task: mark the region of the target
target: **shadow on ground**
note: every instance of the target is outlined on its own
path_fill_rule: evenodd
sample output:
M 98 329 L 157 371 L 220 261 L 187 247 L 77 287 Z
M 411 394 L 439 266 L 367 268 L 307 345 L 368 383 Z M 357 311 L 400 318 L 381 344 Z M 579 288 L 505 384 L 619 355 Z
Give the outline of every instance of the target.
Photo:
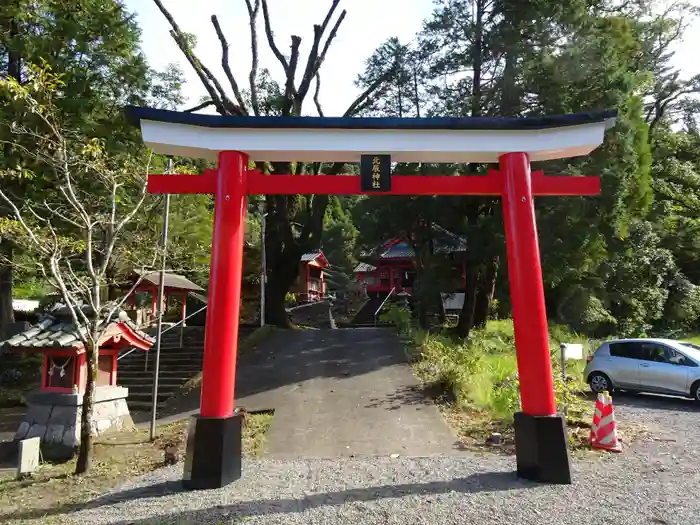
M 307 330 L 285 331 L 276 334 L 268 340 L 253 354 L 241 356 L 238 366 L 236 382 L 236 394 L 238 399 L 266 391 L 316 378 L 344 378 L 368 373 L 372 371 L 406 362 L 406 358 L 403 346 L 391 329 L 341 329 L 339 330 Z
M 505 491 L 515 489 L 530 489 L 539 485 L 517 478 L 514 472 L 486 472 L 448 481 L 437 481 L 425 483 L 386 485 L 315 494 L 301 498 L 277 499 L 238 502 L 230 505 L 218 505 L 212 508 L 154 516 L 140 520 L 129 520 L 116 522 L 112 525 L 137 525 L 158 524 L 174 522 L 203 523 L 201 513 L 211 513 L 215 523 L 219 523 L 216 518 L 224 516 L 228 519 L 240 519 L 264 515 L 298 513 L 313 508 L 344 505 L 348 503 L 374 501 L 389 498 L 397 498 L 415 495 L 434 495 L 455 492 L 468 493 Z M 74 512 L 80 510 L 94 509 L 123 502 L 161 497 L 185 491 L 180 481 L 159 483 L 159 484 L 127 490 L 107 495 L 86 504 L 63 506 L 50 511 L 15 513 L 11 517 L 20 520 Z
M 614 406 L 661 410 L 696 412 L 700 413 L 700 403 L 688 398 L 662 395 L 626 392 L 615 392 L 613 395 L 613 404 Z
M 387 410 L 397 410 L 404 406 L 422 406 L 429 402 L 431 398 L 436 397 L 433 389 L 427 388 L 421 385 L 417 386 L 410 385 L 402 387 L 394 392 L 382 397 L 371 397 L 364 408 L 383 408 Z
M 360 329 L 281 330 L 264 341 L 256 350 L 239 356 L 237 366 L 235 397 L 238 405 L 253 409 L 274 407 L 248 407 L 245 398 L 253 395 L 317 378 L 345 378 L 364 374 L 386 367 L 407 362 L 403 345 L 391 329 L 379 328 Z M 198 411 L 201 391 L 197 388 L 178 398 L 173 405 L 159 412 L 159 417 Z M 150 414 L 145 412 L 132 415 L 137 424 L 150 420 Z

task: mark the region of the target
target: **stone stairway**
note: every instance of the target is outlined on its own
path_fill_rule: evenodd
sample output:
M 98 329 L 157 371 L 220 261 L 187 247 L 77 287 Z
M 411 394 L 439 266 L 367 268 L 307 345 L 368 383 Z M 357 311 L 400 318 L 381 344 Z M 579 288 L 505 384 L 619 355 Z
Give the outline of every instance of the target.
M 204 327 L 194 326 L 184 328 L 183 342 L 180 346 L 180 328 L 175 328 L 163 334 L 161 347 L 158 398 L 158 407 L 162 408 L 167 400 L 177 394 L 185 384 L 202 370 L 204 342 Z M 147 353 L 134 351 L 118 361 L 118 385 L 129 388 L 128 405 L 131 411 L 147 411 L 151 409 L 153 376 L 156 355 L 155 346 Z M 250 334 L 256 327 L 243 325 L 239 329 L 239 340 Z
M 374 315 L 377 309 L 380 307 L 386 296 L 379 296 L 374 298 L 370 298 L 357 313 L 352 320 L 349 327 L 364 327 L 375 326 L 374 321 Z

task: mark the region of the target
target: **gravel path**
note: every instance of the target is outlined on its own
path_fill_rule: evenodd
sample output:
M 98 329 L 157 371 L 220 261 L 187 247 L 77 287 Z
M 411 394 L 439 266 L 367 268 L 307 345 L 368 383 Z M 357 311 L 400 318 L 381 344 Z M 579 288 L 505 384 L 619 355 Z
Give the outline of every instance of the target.
M 538 485 L 517 480 L 513 474 L 514 458 L 487 454 L 471 454 L 453 457 L 397 458 L 380 457 L 351 459 L 259 460 L 246 462 L 243 479 L 227 488 L 209 492 L 182 492 L 179 487 L 181 466 L 160 470 L 138 480 L 88 505 L 86 509 L 61 519 L 61 523 L 138 525 L 153 524 L 317 524 L 322 525 L 359 524 L 523 524 L 700 525 L 700 463 L 699 410 L 691 401 L 645 396 L 615 396 L 618 420 L 628 424 L 645 424 L 652 435 L 638 439 L 620 455 L 580 458 L 574 461 L 575 481 L 572 486 Z

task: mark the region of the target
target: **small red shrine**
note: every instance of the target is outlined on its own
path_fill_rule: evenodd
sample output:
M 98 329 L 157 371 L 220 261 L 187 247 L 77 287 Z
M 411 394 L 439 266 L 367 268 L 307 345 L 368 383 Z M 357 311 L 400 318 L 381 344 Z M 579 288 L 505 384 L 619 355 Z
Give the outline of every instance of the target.
M 318 301 L 322 299 L 326 292 L 326 286 L 324 272 L 325 268 L 329 267 L 329 263 L 322 251 L 303 254 L 300 261 L 299 275 L 296 282 L 290 290 L 291 293 L 298 294 L 301 301 Z
M 27 411 L 15 435 L 15 441 L 39 436 L 44 456 L 53 459 L 66 459 L 73 456 L 80 442 L 80 424 L 83 401 L 87 380 L 86 350 L 66 307 L 59 307 L 29 329 L 1 343 L 0 347 L 15 352 L 42 353 L 41 388 L 27 395 Z M 127 403 L 128 389 L 117 385 L 117 354 L 128 347 L 147 351 L 155 340 L 137 328 L 124 311 L 108 321 L 99 341 L 98 365 L 93 410 L 92 433 L 97 436 L 110 429 L 120 429 L 133 426 Z
M 124 290 L 126 294 L 139 279 L 141 280 L 131 293 L 127 302 L 133 311 L 137 311 L 137 294 L 146 294 L 150 296 L 150 318 L 146 319 L 140 319 L 134 316 L 134 319 L 139 326 L 149 324 L 150 320 L 156 317 L 157 313 L 158 291 L 160 279 L 160 272 L 157 271 L 145 272 L 136 269 L 131 276 L 131 285 Z M 183 276 L 170 272 L 165 272 L 164 279 L 164 311 L 170 297 L 179 297 L 181 306 L 181 319 L 183 322 L 187 315 L 187 298 L 190 292 L 202 292 L 204 289 Z
M 389 240 L 372 250 L 361 255 L 361 260 L 354 270 L 356 280 L 361 287 L 366 283 L 366 292 L 370 297 L 387 295 L 393 288 L 397 292 L 405 291 L 412 295 L 416 282 L 415 253 L 408 241 L 400 237 L 396 237 Z M 467 243 L 465 239 L 450 232 L 439 226 L 433 225 L 433 240 L 436 253 L 444 255 L 451 261 L 450 292 L 464 292 L 466 284 L 466 267 L 465 256 L 467 249 Z
M 84 393 L 87 377 L 87 369 L 85 349 L 71 321 L 66 317 L 68 312 L 64 309 L 46 317 L 26 331 L 16 335 L 2 344 L 9 350 L 19 352 L 43 353 L 42 379 L 40 391 L 62 393 Z M 146 351 L 152 346 L 154 339 L 137 328 L 123 311 L 118 318 L 111 322 L 103 332 L 99 345 L 98 369 L 96 381 L 97 387 L 117 386 L 117 355 L 121 350 L 132 347 Z

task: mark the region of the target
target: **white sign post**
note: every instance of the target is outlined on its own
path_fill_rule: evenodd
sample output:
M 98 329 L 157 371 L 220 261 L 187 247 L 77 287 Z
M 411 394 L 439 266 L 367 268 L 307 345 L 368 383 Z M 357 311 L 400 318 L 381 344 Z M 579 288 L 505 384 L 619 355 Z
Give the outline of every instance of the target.
M 38 468 L 40 460 L 40 440 L 39 436 L 19 441 L 19 450 L 18 454 L 19 458 L 17 473 L 17 479 L 32 473 Z

